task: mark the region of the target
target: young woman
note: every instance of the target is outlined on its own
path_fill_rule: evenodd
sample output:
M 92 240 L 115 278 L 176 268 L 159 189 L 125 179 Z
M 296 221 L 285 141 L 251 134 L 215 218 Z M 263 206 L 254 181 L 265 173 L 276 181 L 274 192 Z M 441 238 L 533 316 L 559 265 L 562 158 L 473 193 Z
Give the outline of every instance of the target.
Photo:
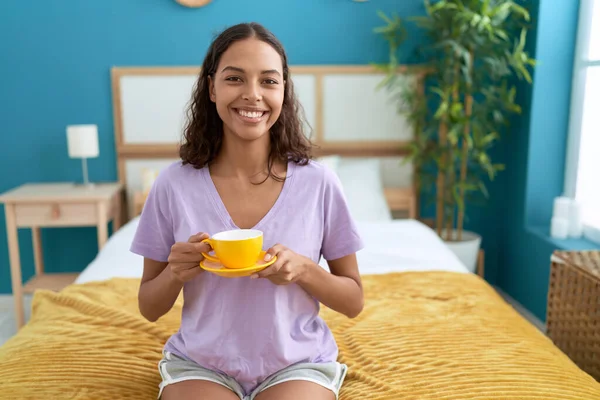
M 162 379 L 159 396 L 165 399 L 323 400 L 336 398 L 346 373 L 346 366 L 337 362 L 338 348 L 330 330 L 318 314 L 320 303 L 351 318 L 359 314 L 363 306 L 363 293 L 355 254 L 362 246 L 362 241 L 352 220 L 339 181 L 333 172 L 311 158 L 311 146 L 304 134 L 285 53 L 277 39 L 259 24 L 240 24 L 226 30 L 210 45 L 195 88 L 180 153 L 182 161 L 172 164 L 161 172 L 148 196 L 131 249 L 144 257 L 144 271 L 139 292 L 139 308 L 146 319 L 155 321 L 170 310 L 182 289 L 184 304 L 180 329 L 166 343 L 159 366 Z M 262 230 L 267 259 L 277 255 L 276 262 L 252 277 L 224 278 L 200 269 L 199 263 L 210 249 L 202 240 L 219 231 L 248 228 Z M 330 272 L 317 265 L 322 255 L 327 260 Z

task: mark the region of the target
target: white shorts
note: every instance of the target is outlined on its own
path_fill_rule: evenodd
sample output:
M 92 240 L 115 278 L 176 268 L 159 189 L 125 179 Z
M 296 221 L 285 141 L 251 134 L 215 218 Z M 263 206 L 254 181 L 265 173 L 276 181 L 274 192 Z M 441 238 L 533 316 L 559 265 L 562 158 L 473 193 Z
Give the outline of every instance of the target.
M 232 378 L 223 374 L 203 367 L 192 361 L 187 360 L 169 352 L 164 352 L 158 366 L 162 381 L 159 386 L 159 400 L 163 390 L 167 385 L 187 380 L 201 380 L 213 382 L 225 386 L 231 390 L 242 400 L 253 400 L 261 392 L 277 384 L 288 381 L 299 380 L 309 381 L 320 385 L 332 391 L 338 400 L 339 391 L 347 373 L 347 366 L 338 362 L 322 363 L 300 363 L 292 365 L 270 376 L 261 383 L 251 392 L 246 394 L 240 384 Z

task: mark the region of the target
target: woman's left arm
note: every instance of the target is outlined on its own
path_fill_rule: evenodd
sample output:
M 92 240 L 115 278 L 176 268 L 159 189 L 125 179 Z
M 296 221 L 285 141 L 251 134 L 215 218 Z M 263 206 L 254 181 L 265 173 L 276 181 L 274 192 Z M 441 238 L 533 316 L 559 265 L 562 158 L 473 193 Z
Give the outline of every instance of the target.
M 265 269 L 253 275 L 253 278 L 261 277 L 266 278 L 275 284 L 282 285 L 293 283 L 297 284 L 326 306 L 351 318 L 358 316 L 363 308 L 364 300 L 362 284 L 358 268 L 356 256 L 354 253 L 334 260 L 327 260 L 331 274 L 307 257 L 302 256 L 281 245 L 276 245 L 267 251 L 266 262 L 273 256 L 277 256 L 276 262 Z

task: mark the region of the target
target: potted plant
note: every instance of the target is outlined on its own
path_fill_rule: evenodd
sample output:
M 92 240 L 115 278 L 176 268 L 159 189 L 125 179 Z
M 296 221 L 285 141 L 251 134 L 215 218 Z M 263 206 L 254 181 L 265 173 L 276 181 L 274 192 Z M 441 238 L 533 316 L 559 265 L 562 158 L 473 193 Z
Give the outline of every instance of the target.
M 480 234 L 464 230 L 467 204 L 472 204 L 482 196 L 487 199 L 486 179 L 492 180 L 505 167 L 491 159 L 490 150 L 508 127 L 511 115 L 522 111 L 516 101 L 515 77 L 531 82 L 529 68 L 536 64 L 525 50 L 526 38 L 530 16 L 526 9 L 512 1 L 502 0 L 424 0 L 426 15 L 410 18 L 425 34 L 426 41 L 418 48 L 418 53 L 428 71 L 423 93 L 413 86 L 407 84 L 405 73 L 398 73 L 398 52 L 407 35 L 403 21 L 397 16 L 389 17 L 379 12 L 386 25 L 374 29 L 389 44 L 389 62 L 377 66 L 387 74 L 380 86 L 394 93 L 399 112 L 403 113 L 415 128 L 415 135 L 409 146 L 409 154 L 405 161 L 412 162 L 416 170 L 417 184 L 421 191 L 432 194 L 435 204 L 435 230 L 471 271 L 474 271 L 481 240 Z

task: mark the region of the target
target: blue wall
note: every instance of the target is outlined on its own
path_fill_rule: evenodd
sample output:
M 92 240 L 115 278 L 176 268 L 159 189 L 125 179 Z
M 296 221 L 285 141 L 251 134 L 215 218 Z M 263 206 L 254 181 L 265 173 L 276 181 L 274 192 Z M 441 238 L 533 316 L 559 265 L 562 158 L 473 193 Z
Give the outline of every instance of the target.
M 0 146 L 2 153 L 0 160 L 0 192 L 27 182 L 71 181 L 81 180 L 80 163 L 67 157 L 64 126 L 79 123 L 96 123 L 100 130 L 100 158 L 89 161 L 90 176 L 93 181 L 116 181 L 116 173 L 109 71 L 112 66 L 145 65 L 199 65 L 213 34 L 227 25 L 252 20 L 263 23 L 280 37 L 286 47 L 292 64 L 362 64 L 387 60 L 386 45 L 371 29 L 382 24 L 375 13 L 378 9 L 403 16 L 423 13 L 422 0 L 384 0 L 356 3 L 349 0 L 288 2 L 284 13 L 280 0 L 264 0 L 259 2 L 214 0 L 209 6 L 197 10 L 180 7 L 174 0 L 140 1 L 105 0 L 101 2 L 43 2 L 33 7 L 17 2 L 0 2 L 0 43 L 2 87 L 0 91 Z M 549 219 L 553 197 L 562 191 L 564 158 L 578 1 L 533 0 L 532 15 L 535 28 L 529 37 L 529 48 L 540 63 L 534 74 L 534 86 L 521 85 L 520 96 L 524 114 L 516 119 L 511 131 L 494 151 L 498 161 L 506 163 L 507 169 L 489 187 L 491 199 L 485 208 L 470 208 L 466 227 L 482 233 L 486 259 L 486 279 L 498 285 L 544 320 L 550 253 L 564 243 L 550 241 L 543 226 Z M 47 271 L 78 271 L 91 261 L 97 251 L 95 228 L 45 229 L 42 234 Z M 3 211 L 0 215 L 0 292 L 11 292 Z M 34 272 L 29 229 L 19 234 L 25 279 Z M 413 46 L 422 39 L 411 30 L 402 54 L 409 55 Z M 402 62 L 412 61 L 406 55 Z
M 545 318 L 551 253 L 557 249 L 586 249 L 599 247 L 584 240 L 554 240 L 549 237 L 549 223 L 552 212 L 553 199 L 562 194 L 568 129 L 571 86 L 579 4 L 578 0 L 530 0 L 525 2 L 530 10 L 532 18 L 532 28 L 529 33 L 527 47 L 530 54 L 539 61 L 533 73 L 533 86 L 521 81 L 518 85 L 519 102 L 523 108 L 523 113 L 513 119 L 512 127 L 492 153 L 496 161 L 504 163 L 507 167 L 488 187 L 491 197 L 485 207 L 468 207 L 469 219 L 465 224 L 466 228 L 480 233 L 485 254 L 485 278 L 502 289 L 545 322 Z
M 403 1 L 385 0 L 357 3 L 347 0 L 313 0 L 285 2 L 285 11 L 280 0 L 216 0 L 202 9 L 181 8 L 174 0 L 143 1 L 139 0 L 67 1 L 40 2 L 33 7 L 22 2 L 0 2 L 0 74 L 2 81 L 0 92 L 0 172 L 0 193 L 26 182 L 81 181 L 81 164 L 67 157 L 65 126 L 69 124 L 92 123 L 99 125 L 100 157 L 89 161 L 90 180 L 109 181 L 117 179 L 109 72 L 111 66 L 168 65 L 199 65 L 214 33 L 231 24 L 251 20 L 263 23 L 277 35 L 285 44 L 291 64 L 365 64 L 373 61 L 384 62 L 387 57 L 386 43 L 372 32 L 373 28 L 382 24 L 375 12 L 380 9 L 388 14 L 396 10 L 401 16 L 422 13 L 422 0 Z M 95 228 L 43 229 L 42 236 L 47 271 L 79 271 L 92 260 L 97 250 Z M 0 210 L 0 293 L 10 292 L 10 278 L 3 206 Z M 25 280 L 34 272 L 30 230 L 22 230 L 19 235 Z
M 548 228 L 552 212 L 553 198 L 563 193 L 566 144 L 567 140 L 574 51 L 576 38 L 579 0 L 561 1 L 537 0 L 533 12 L 535 27 L 535 41 L 530 41 L 530 47 L 539 63 L 535 70 L 533 87 L 522 87 L 522 103 L 528 105 L 522 118 L 518 120 L 518 129 L 504 141 L 507 160 L 504 206 L 497 210 L 506 220 L 502 242 L 501 266 L 498 270 L 497 284 L 541 319 L 545 319 L 551 253 L 556 249 L 584 249 L 598 247 L 584 240 L 552 240 L 549 236 Z

